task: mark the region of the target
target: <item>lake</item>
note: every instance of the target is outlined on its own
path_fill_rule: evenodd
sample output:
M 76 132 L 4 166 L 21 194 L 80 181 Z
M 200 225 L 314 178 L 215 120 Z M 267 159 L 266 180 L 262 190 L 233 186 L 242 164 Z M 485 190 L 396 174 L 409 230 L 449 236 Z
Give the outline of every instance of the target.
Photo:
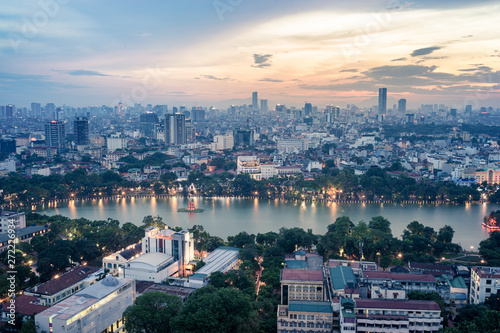
M 281 227 L 311 229 L 318 234 L 324 234 L 328 225 L 334 222 L 336 218 L 344 215 L 350 217 L 355 224 L 361 220 L 368 222 L 373 216 L 384 216 L 390 221 L 393 234 L 400 238 L 403 231 L 410 222 L 417 221 L 438 231 L 443 225 L 450 225 L 455 231 L 454 241 L 466 249 L 477 249 L 480 241 L 488 237 L 488 232 L 481 225 L 484 216 L 495 210 L 500 209 L 500 205 L 496 204 L 439 205 L 395 204 L 329 203 L 293 202 L 289 201 L 234 198 L 193 198 L 196 207 L 204 209 L 201 213 L 192 214 L 177 212 L 178 208 L 187 208 L 189 199 L 180 197 L 164 197 L 156 198 L 143 197 L 133 198 L 79 200 L 40 206 L 35 210 L 48 215 L 60 214 L 72 218 L 86 218 L 90 220 L 117 219 L 122 223 L 129 222 L 140 225 L 145 215 L 161 216 L 166 224 L 173 227 L 177 226 L 188 228 L 194 225 L 202 225 L 211 234 L 226 238 L 242 231 L 255 234 L 270 231 L 278 231 Z

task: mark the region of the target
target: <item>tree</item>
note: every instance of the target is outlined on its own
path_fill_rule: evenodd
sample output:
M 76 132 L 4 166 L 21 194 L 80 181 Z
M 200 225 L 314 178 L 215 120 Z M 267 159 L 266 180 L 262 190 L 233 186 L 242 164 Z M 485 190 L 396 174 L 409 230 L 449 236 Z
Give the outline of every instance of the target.
M 390 226 L 390 222 L 385 218 L 381 216 L 375 216 L 377 217 L 372 217 L 372 218 L 368 225 L 370 229 L 373 229 L 381 231 L 385 233 L 387 233 L 391 234 L 392 232 Z
M 440 228 L 440 229 L 437 236 L 437 240 L 443 243 L 452 243 L 453 237 L 455 232 L 451 226 L 445 225 L 444 227 Z
M 208 286 L 197 290 L 189 297 L 182 310 L 175 320 L 176 326 L 180 332 L 228 333 L 237 332 L 253 332 L 255 324 L 253 324 L 254 314 L 250 300 L 245 294 L 238 290 L 231 288 L 223 288 L 217 289 L 211 286 Z
M 244 231 L 243 231 L 234 236 L 229 236 L 228 239 L 229 245 L 234 247 L 243 248 L 245 245 L 250 244 L 254 244 L 255 242 L 255 235 L 251 234 L 251 235 Z
M 489 238 L 480 242 L 479 248 L 479 252 L 483 258 L 487 261 L 489 265 L 494 266 L 500 266 L 500 231 L 494 231 Z
M 125 321 L 125 328 L 127 332 L 134 333 L 166 333 L 173 332 L 173 327 L 174 318 L 178 315 L 182 308 L 182 301 L 178 296 L 166 294 L 158 291 L 147 292 L 136 298 L 134 304 L 126 309 L 124 313 Z

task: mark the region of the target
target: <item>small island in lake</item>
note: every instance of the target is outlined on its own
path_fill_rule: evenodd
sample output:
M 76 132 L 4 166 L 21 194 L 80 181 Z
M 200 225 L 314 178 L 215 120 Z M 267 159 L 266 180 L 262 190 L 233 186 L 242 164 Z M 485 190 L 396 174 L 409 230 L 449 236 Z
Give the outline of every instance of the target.
M 178 209 L 178 212 L 198 213 L 205 211 L 203 210 L 205 209 L 200 209 L 195 207 L 195 205 L 193 201 L 190 201 L 188 205 L 188 208 L 182 208 Z
M 490 231 L 500 230 L 500 210 L 495 211 L 497 212 L 492 211 L 489 215 L 484 218 L 483 223 L 482 223 L 484 227 Z

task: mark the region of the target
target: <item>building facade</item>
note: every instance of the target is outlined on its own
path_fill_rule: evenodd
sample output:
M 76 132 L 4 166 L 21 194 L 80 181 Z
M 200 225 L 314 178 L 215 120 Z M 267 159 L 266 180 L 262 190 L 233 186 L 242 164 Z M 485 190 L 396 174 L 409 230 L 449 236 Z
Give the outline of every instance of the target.
M 500 289 L 500 267 L 473 267 L 471 270 L 471 277 L 469 293 L 469 303 L 474 304 L 478 304 L 486 301 L 491 295 L 495 295 Z

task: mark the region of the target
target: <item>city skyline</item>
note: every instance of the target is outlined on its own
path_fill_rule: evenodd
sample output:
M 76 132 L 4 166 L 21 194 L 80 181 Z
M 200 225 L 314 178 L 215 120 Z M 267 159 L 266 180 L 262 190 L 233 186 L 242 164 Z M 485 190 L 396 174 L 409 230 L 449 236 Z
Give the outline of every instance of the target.
M 231 104 L 251 104 L 251 92 L 255 91 L 273 107 L 273 102 L 302 107 L 306 101 L 318 105 L 342 105 L 352 103 L 362 106 L 377 105 L 379 87 L 387 88 L 387 105 L 392 105 L 404 97 L 410 109 L 422 104 L 446 104 L 463 110 L 467 104 L 477 108 L 484 106 L 500 107 L 500 57 L 497 13 L 500 5 L 491 1 L 442 1 L 437 4 L 427 1 L 380 1 L 341 3 L 321 1 L 302 2 L 262 1 L 153 2 L 148 4 L 89 1 L 82 3 L 52 0 L 47 2 L 4 3 L 0 4 L 4 17 L 1 27 L 0 48 L 3 64 L 0 68 L 1 104 L 29 106 L 31 102 L 77 105 L 116 105 L 118 101 L 148 104 L 227 106 Z

